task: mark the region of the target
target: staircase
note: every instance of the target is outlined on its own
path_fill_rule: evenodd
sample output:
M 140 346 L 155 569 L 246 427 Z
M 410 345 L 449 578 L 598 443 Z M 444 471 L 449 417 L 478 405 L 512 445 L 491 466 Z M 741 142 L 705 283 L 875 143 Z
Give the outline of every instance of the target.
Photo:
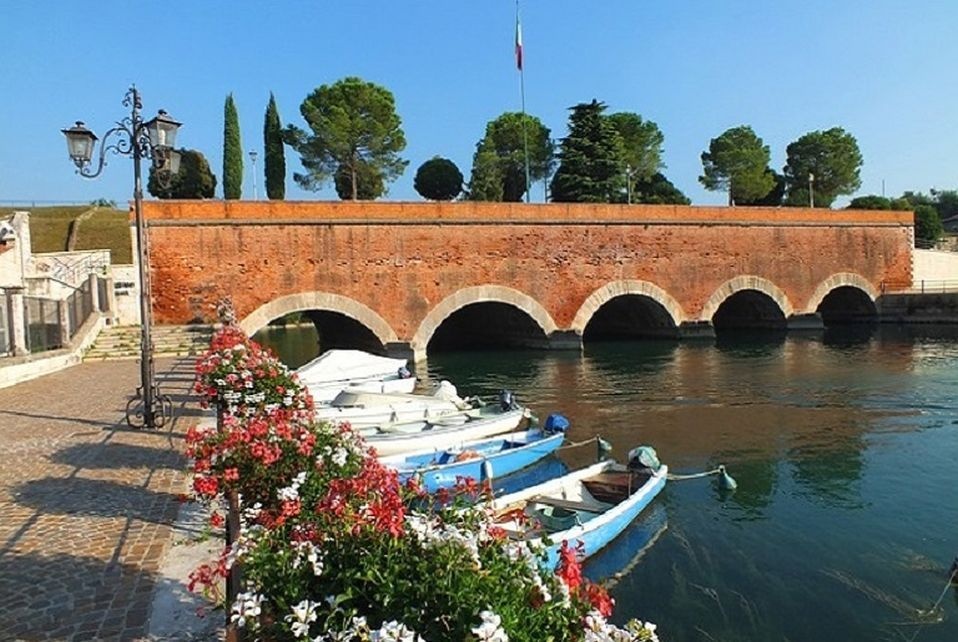
M 189 325 L 185 326 L 154 326 L 152 330 L 152 338 L 155 356 L 188 356 L 201 354 L 209 348 L 212 327 L 204 325 Z M 141 326 L 109 326 L 102 331 L 91 348 L 84 356 L 84 361 L 97 360 L 140 358 Z

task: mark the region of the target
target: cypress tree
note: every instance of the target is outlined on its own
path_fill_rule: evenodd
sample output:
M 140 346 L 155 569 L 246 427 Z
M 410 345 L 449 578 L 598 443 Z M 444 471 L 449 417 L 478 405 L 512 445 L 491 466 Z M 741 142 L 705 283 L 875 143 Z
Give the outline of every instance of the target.
M 560 163 L 551 183 L 552 200 L 556 202 L 615 202 L 625 187 L 625 167 L 623 142 L 613 123 L 603 113 L 606 105 L 594 99 L 591 103 L 582 103 L 573 107 L 569 122 L 569 134 L 562 141 L 558 156 Z
M 243 175 L 243 154 L 241 142 L 238 115 L 232 94 L 229 94 L 226 99 L 224 110 L 223 184 L 224 199 L 239 199 L 241 195 Z
M 281 122 L 274 96 L 271 92 L 265 116 L 264 129 L 264 145 L 265 153 L 264 166 L 266 193 L 268 198 L 274 200 L 283 200 L 285 196 L 285 181 L 286 169 Z

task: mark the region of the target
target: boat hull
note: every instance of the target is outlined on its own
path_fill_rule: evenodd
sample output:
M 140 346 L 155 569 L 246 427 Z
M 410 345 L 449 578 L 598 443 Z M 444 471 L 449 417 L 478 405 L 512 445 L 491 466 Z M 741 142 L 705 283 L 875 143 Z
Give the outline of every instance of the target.
M 475 418 L 459 426 L 437 427 L 427 423 L 424 430 L 414 432 L 393 434 L 387 432 L 365 437 L 365 441 L 381 457 L 424 450 L 443 450 L 457 445 L 465 441 L 472 441 L 515 430 L 528 414 L 525 409 L 504 411 L 485 418 Z
M 554 543 L 547 547 L 547 568 L 554 568 L 558 561 L 559 551 L 564 540 L 574 547 L 581 541 L 584 546 L 583 554 L 586 558 L 596 553 L 618 536 L 651 502 L 664 487 L 668 471 L 668 467 L 664 465 L 630 496 L 593 518 L 567 529 L 552 533 L 547 536 Z M 557 479 L 496 499 L 493 504 L 494 509 L 501 509 L 542 496 L 548 496 L 555 493 L 565 485 L 609 471 L 619 470 L 614 462 L 603 462 Z M 531 538 L 529 542 L 540 542 L 542 538 Z
M 429 492 L 454 486 L 458 478 L 465 477 L 482 482 L 504 476 L 525 468 L 556 451 L 564 440 L 564 434 L 544 434 L 537 430 L 505 434 L 490 440 L 462 442 L 454 446 L 461 451 L 475 451 L 479 456 L 471 459 L 443 464 L 429 464 L 429 455 L 443 454 L 445 450 L 430 449 L 424 452 L 381 458 L 382 463 L 397 469 L 401 483 L 416 476 L 421 486 Z M 502 450 L 503 441 L 524 442 L 524 445 Z M 413 461 L 420 456 L 421 462 Z
M 393 378 L 360 381 L 338 382 L 333 384 L 311 385 L 307 386 L 316 404 L 325 404 L 330 402 L 342 391 L 346 389 L 387 394 L 411 394 L 418 380 L 413 377 L 401 378 L 397 376 Z

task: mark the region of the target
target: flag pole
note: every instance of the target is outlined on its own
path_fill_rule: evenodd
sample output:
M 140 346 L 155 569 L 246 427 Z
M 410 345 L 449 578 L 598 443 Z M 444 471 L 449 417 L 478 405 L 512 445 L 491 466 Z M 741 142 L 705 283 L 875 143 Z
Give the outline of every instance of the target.
M 526 189 L 525 193 L 526 197 L 526 203 L 531 203 L 531 187 L 529 157 L 527 135 L 525 99 L 524 82 L 523 48 L 521 34 L 521 28 L 519 8 L 519 0 L 516 0 L 516 49 L 517 65 L 520 72 L 520 84 L 523 140 L 525 168 Z

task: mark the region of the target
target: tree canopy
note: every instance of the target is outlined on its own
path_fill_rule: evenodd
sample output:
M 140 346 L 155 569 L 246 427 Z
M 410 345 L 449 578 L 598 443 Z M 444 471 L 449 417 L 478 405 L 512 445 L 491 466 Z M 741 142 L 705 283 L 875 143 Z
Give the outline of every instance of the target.
M 613 202 L 620 199 L 625 187 L 625 153 L 622 139 L 613 123 L 604 113 L 606 105 L 594 99 L 591 103 L 581 103 L 571 108 L 568 135 L 562 139 L 558 156 L 559 165 L 551 183 L 551 199 L 556 202 Z
M 456 164 L 448 159 L 437 156 L 425 162 L 418 169 L 414 181 L 414 188 L 423 197 L 430 200 L 444 201 L 456 198 L 462 192 L 463 176 Z
M 154 169 L 150 167 L 147 185 L 147 191 L 156 198 L 165 199 L 198 199 L 214 197 L 217 180 L 213 173 L 205 156 L 197 150 L 185 149 L 180 149 L 181 160 L 178 172 L 165 183 L 160 181 Z
M 525 169 L 525 147 L 528 146 L 530 179 L 534 182 L 546 178 L 552 168 L 554 149 L 550 131 L 535 116 L 508 111 L 487 124 L 483 139 L 477 143 L 470 181 L 470 196 L 471 200 L 520 202 L 527 191 Z
M 241 198 L 243 175 L 243 151 L 241 142 L 238 115 L 232 94 L 228 94 L 224 107 L 223 187 L 225 199 L 237 199 Z
M 281 121 L 274 96 L 271 92 L 264 119 L 264 165 L 265 185 L 267 197 L 272 200 L 283 200 L 285 196 L 285 185 L 286 173 L 285 154 Z
M 664 136 L 656 123 L 642 119 L 640 115 L 629 112 L 618 112 L 607 116 L 621 138 L 623 146 L 623 159 L 626 165 L 627 175 L 631 183 L 631 192 L 637 193 L 637 184 L 650 181 L 663 166 L 662 159 Z
M 786 187 L 785 179 L 783 175 L 770 168 L 766 168 L 766 173 L 772 180 L 773 186 L 769 192 L 763 197 L 751 199 L 747 198 L 740 198 L 735 204 L 745 206 L 780 207 L 784 199 Z
M 354 171 L 350 171 L 345 165 L 340 165 L 334 177 L 334 186 L 339 197 L 343 200 L 374 200 L 386 193 L 386 186 L 381 174 L 377 172 L 364 162 L 356 166 Z M 354 191 L 354 177 L 356 182 Z
M 729 129 L 710 141 L 709 149 L 702 153 L 703 175 L 698 178 L 705 188 L 711 191 L 728 191 L 730 205 L 741 202 L 753 202 L 768 195 L 775 185 L 774 173 L 769 173 L 768 168 L 770 157 L 769 147 L 755 133 L 751 127 L 745 125 Z
M 349 175 L 350 197 L 354 200 L 360 198 L 360 186 L 365 180 L 360 174 L 366 170 L 384 185 L 401 175 L 408 163 L 399 156 L 406 143 L 392 93 L 385 88 L 356 77 L 347 77 L 331 85 L 322 85 L 311 93 L 301 104 L 300 110 L 312 133 L 291 125 L 285 131 L 285 138 L 301 156 L 301 161 L 307 173 L 294 175 L 295 181 L 305 189 L 316 190 L 338 175 Z
M 847 208 L 848 209 L 877 210 L 888 210 L 892 209 L 891 204 L 891 199 L 877 195 L 867 195 L 853 198 Z
M 931 243 L 938 240 L 944 231 L 940 215 L 937 209 L 931 205 L 921 204 L 914 209 L 915 235 L 916 246 L 919 242 Z
M 788 145 L 786 151 L 787 157 L 784 173 L 786 181 L 786 204 L 803 207 L 809 203 L 809 175 L 813 175 L 814 202 L 816 206 L 830 207 L 838 196 L 854 193 L 861 185 L 860 172 L 863 161 L 856 139 L 839 126 L 826 130 L 807 133 Z
M 657 172 L 651 177 L 645 180 L 636 182 L 632 192 L 632 203 L 649 204 L 665 204 L 688 205 L 692 202 L 661 173 Z

